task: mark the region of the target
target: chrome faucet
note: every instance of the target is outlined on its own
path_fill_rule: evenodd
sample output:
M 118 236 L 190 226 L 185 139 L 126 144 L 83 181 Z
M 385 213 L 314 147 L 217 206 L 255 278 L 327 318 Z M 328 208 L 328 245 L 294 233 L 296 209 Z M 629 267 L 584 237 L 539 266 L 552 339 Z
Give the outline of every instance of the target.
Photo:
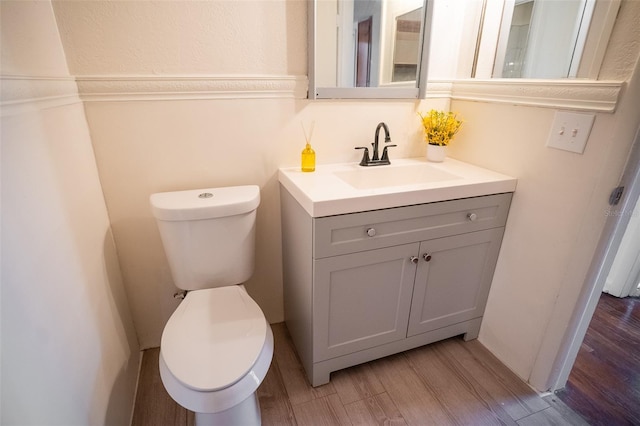
M 387 125 L 383 121 L 377 125 L 375 133 L 374 142 L 372 144 L 373 150 L 371 159 L 369 156 L 369 151 L 368 147 L 356 147 L 355 149 L 364 149 L 363 157 L 360 163 L 360 166 L 368 166 L 387 165 L 391 163 L 388 156 L 388 148 L 398 146 L 394 144 L 385 145 L 381 156 L 379 156 L 379 134 L 381 127 L 384 131 L 385 135 L 385 144 L 391 142 L 390 133 Z

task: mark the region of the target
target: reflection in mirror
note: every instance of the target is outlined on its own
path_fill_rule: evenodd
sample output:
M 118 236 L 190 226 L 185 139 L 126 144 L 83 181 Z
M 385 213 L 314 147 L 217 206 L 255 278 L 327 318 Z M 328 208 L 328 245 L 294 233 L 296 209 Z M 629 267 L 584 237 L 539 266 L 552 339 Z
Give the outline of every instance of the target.
M 418 96 L 418 86 L 420 70 L 426 58 L 422 58 L 425 10 L 424 0 L 317 0 L 313 2 L 315 15 L 310 15 L 310 27 L 314 28 L 314 44 L 310 46 L 310 71 L 313 75 L 316 97 L 398 97 L 414 98 Z M 336 96 L 337 92 L 342 94 L 358 92 L 359 96 Z M 359 89 L 355 92 L 339 91 L 335 89 Z
M 559 79 L 574 78 L 597 79 L 621 0 L 314 0 L 310 0 L 309 15 L 309 98 L 425 98 L 427 61 L 429 78 L 433 81 L 453 81 L 472 78 L 486 80 L 493 78 Z
M 515 0 L 515 2 L 506 1 L 493 73 L 493 77 L 502 78 L 539 78 L 552 79 L 576 77 L 596 0 Z
M 422 19 L 422 7 L 398 16 L 395 21 L 395 42 L 393 52 L 392 82 L 411 81 L 415 81 L 417 74 L 417 67 L 419 55 L 420 41 L 420 31 Z
M 621 0 L 468 0 L 457 2 L 436 0 L 433 8 L 429 78 L 439 80 L 509 78 L 548 79 L 586 78 L 596 80 Z

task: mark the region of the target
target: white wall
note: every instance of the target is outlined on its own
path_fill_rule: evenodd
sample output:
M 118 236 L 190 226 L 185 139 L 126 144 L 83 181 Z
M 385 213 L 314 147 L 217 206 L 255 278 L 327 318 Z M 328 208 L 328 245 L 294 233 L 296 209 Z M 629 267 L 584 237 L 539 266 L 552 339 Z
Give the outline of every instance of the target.
M 629 222 L 623 236 L 605 283 L 603 291 L 617 297 L 626 297 L 633 294 L 640 283 L 640 198 L 631 213 L 625 213 L 631 216 Z
M 124 277 L 142 347 L 157 346 L 164 323 L 174 309 L 173 286 L 155 224 L 147 203 L 151 192 L 209 186 L 257 183 L 262 187 L 262 204 L 258 211 L 257 272 L 247 286 L 272 323 L 283 319 L 277 167 L 296 165 L 304 143 L 300 122 L 316 120 L 314 143 L 319 163 L 358 160 L 353 147 L 369 142 L 378 121 L 388 122 L 394 142 L 399 144 L 391 158 L 421 155 L 424 151 L 416 111 L 449 106 L 445 100 L 368 102 L 305 101 L 295 89 L 266 93 L 256 75 L 265 75 L 269 86 L 303 81 L 306 73 L 306 4 L 299 0 L 282 1 L 204 2 L 173 3 L 169 2 L 53 2 L 71 72 L 78 76 Z M 517 176 L 519 182 L 480 339 L 524 379 L 550 366 L 564 314 L 572 310 L 602 224 L 603 196 L 620 174 L 631 138 L 621 130 L 615 140 L 611 129 L 625 129 L 633 108 L 624 107 L 614 114 L 599 114 L 584 156 L 549 149 L 544 146 L 553 117 L 551 109 L 456 101 L 451 104 L 465 118 L 465 126 L 452 148 L 452 156 Z M 606 61 L 602 77 L 628 79 L 638 59 L 637 26 L 639 2 L 625 1 Z M 625 93 L 622 100 L 635 97 L 633 93 Z
M 186 74 L 304 74 L 306 67 L 306 5 L 304 0 L 283 1 L 279 0 L 259 1 L 255 0 L 173 1 L 129 1 L 125 2 L 52 0 L 54 7 L 71 75 L 100 75 L 145 74 L 165 75 Z
M 380 51 L 378 68 L 379 80 L 378 85 L 383 86 L 391 83 L 393 79 L 393 73 L 394 63 L 398 59 L 397 54 L 407 62 L 417 63 L 418 59 L 418 51 L 415 47 L 415 43 L 420 43 L 416 40 L 413 44 L 412 40 L 403 45 L 403 40 L 398 41 L 396 33 L 396 22 L 397 18 L 405 14 L 413 12 L 422 7 L 424 2 L 420 0 L 408 0 L 400 2 L 387 2 L 381 5 L 382 10 L 381 17 L 381 30 L 379 52 Z M 420 18 L 424 14 L 422 9 L 416 13 Z M 414 33 L 417 39 L 419 39 L 418 33 Z
M 2 254 L 1 345 L 1 424 L 68 425 L 129 424 L 138 369 L 139 349 L 123 285 L 117 256 L 84 113 L 74 82 L 69 76 L 51 4 L 44 1 L 2 1 L 0 5 L 2 36 L 1 56 L 2 64 L 1 147 L 2 216 L 1 233 Z
M 545 147 L 555 110 L 462 101 L 452 101 L 452 109 L 458 112 L 467 120 L 451 150 L 457 158 L 517 177 L 518 183 L 511 210 L 480 336 L 480 340 L 509 367 L 540 390 L 544 390 L 553 362 L 584 281 L 606 219 L 609 193 L 618 183 L 640 119 L 637 112 L 640 107 L 640 70 L 638 66 L 640 31 L 636 24 L 640 18 L 640 2 L 623 2 L 601 75 L 603 79 L 616 78 L 629 81 L 615 114 L 596 114 L 596 119 L 583 155 Z
M 416 112 L 421 103 L 413 101 L 377 102 L 310 102 L 295 90 L 263 96 L 255 75 L 276 78 L 282 74 L 306 82 L 306 2 L 295 1 L 190 2 L 184 11 L 170 2 L 53 2 L 71 72 L 78 76 L 94 145 L 101 179 L 140 342 L 143 347 L 158 346 L 164 324 L 179 302 L 171 298 L 175 290 L 147 198 L 152 192 L 254 183 L 261 186 L 262 196 L 257 218 L 257 254 L 256 273 L 246 286 L 271 322 L 283 321 L 278 166 L 298 166 L 304 142 L 301 122 L 308 126 L 315 120 L 313 141 L 318 163 L 359 160 L 360 152 L 352 148 L 372 142 L 376 125 L 383 120 L 389 125 L 394 142 L 400 145 L 391 152 L 391 158 L 419 155 L 424 151 Z M 85 62 L 88 55 L 99 57 L 108 83 L 96 89 L 88 83 L 97 71 L 93 63 Z M 180 78 L 207 69 L 195 84 L 194 92 L 182 90 Z M 194 42 L 181 44 L 180 56 L 165 56 L 165 45 L 172 47 L 178 37 Z M 227 83 L 242 78 L 247 86 L 227 97 L 220 88 L 229 90 Z M 144 56 L 131 55 L 127 49 L 130 37 L 139 46 L 144 46 Z M 241 51 L 206 42 L 224 37 Z M 207 93 L 205 85 L 217 79 L 221 81 L 212 93 Z M 139 22 L 147 31 L 131 29 L 125 24 Z M 234 23 L 230 35 L 228 20 L 243 15 L 243 20 Z M 447 101 L 425 101 L 424 104 L 446 107 Z M 146 84 L 158 84 L 159 96 L 155 96 Z M 159 65 L 171 75 L 152 75 Z M 205 56 L 199 47 L 204 43 L 211 49 Z M 254 38 L 260 39 L 262 44 L 250 45 Z M 136 84 L 136 78 L 143 81 L 133 89 L 128 84 Z M 134 94 L 139 90 L 146 91 L 141 97 Z M 245 54 L 256 59 L 248 63 Z M 163 27 L 161 33 L 150 29 Z
M 571 64 L 571 60 L 575 49 L 578 32 L 582 19 L 582 15 L 585 5 L 583 0 L 534 2 L 531 24 L 529 30 L 530 34 L 526 50 L 522 76 L 526 78 L 547 78 L 551 79 L 568 77 Z
M 352 102 L 346 103 L 314 103 L 304 100 L 252 99 L 248 100 L 202 100 L 118 102 L 88 102 L 86 107 L 102 181 L 141 344 L 146 347 L 158 346 L 162 327 L 178 303 L 170 297 L 175 291 L 154 220 L 149 209 L 148 198 L 151 192 L 256 183 L 261 187 L 262 196 L 257 218 L 257 249 L 256 272 L 247 285 L 248 291 L 257 301 L 271 322 L 283 321 L 279 202 L 277 168 L 284 166 L 299 166 L 300 153 L 304 147 L 304 137 L 300 124 L 316 121 L 312 144 L 319 164 L 340 161 L 359 161 L 360 152 L 352 148 L 371 142 L 377 123 L 384 120 L 390 127 L 393 140 L 402 146 L 391 154 L 392 158 L 422 154 L 423 148 L 417 127 L 415 104 L 411 102 L 381 103 Z
M 342 61 L 338 61 L 338 53 L 339 51 L 338 42 L 343 43 L 343 37 L 348 37 L 347 40 L 351 40 L 352 34 L 345 34 L 337 24 L 337 18 L 338 2 L 334 0 L 330 1 L 318 2 L 316 12 L 316 31 L 318 35 L 315 47 L 315 60 L 318 64 L 316 68 L 315 78 L 317 87 L 339 87 L 339 80 L 342 76 L 338 69 Z M 353 63 L 353 56 L 349 56 L 349 63 Z M 349 68 L 353 69 L 353 65 Z
M 466 0 L 462 2 L 456 2 L 436 0 L 433 6 L 433 14 L 431 26 L 428 80 L 449 80 L 457 78 L 467 78 L 471 75 L 480 20 L 481 11 L 483 4 L 482 0 Z M 486 7 L 490 9 L 495 6 L 494 2 L 489 2 Z M 495 53 L 495 41 L 492 48 Z

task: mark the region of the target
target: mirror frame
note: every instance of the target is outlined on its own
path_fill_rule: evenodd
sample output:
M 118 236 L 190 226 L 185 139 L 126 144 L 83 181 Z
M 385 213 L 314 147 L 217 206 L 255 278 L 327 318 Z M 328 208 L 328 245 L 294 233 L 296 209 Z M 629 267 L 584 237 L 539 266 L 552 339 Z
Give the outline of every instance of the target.
M 308 99 L 426 99 L 428 61 L 429 53 L 429 39 L 433 4 L 432 0 L 424 0 L 423 11 L 423 24 L 421 28 L 419 39 L 421 44 L 421 48 L 419 54 L 416 87 L 317 87 L 315 79 L 316 49 L 317 0 L 308 0 Z

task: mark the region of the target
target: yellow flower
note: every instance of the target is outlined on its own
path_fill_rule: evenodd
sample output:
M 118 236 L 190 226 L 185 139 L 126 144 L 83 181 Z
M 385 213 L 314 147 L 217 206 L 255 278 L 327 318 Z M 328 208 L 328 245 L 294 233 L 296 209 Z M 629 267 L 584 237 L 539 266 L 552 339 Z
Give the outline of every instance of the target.
M 462 120 L 458 120 L 456 114 L 449 112 L 439 111 L 432 109 L 424 116 L 419 113 L 424 128 L 425 136 L 425 141 L 430 144 L 444 146 L 448 145 L 458 131 L 462 124 Z

